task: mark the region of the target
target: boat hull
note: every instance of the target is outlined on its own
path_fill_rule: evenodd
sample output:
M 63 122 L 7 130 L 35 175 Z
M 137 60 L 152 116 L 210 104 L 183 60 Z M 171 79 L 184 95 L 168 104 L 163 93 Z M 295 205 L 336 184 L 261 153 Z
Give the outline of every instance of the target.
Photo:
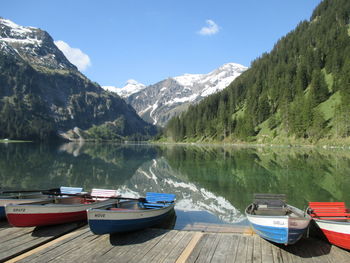
M 51 197 L 47 196 L 43 196 L 40 198 L 29 198 L 31 199 L 25 198 L 21 199 L 15 198 L 17 199 L 7 198 L 0 198 L 0 219 L 5 219 L 6 217 L 5 206 L 8 204 L 21 204 L 37 202 L 53 199 Z
M 162 222 L 174 209 L 174 205 L 170 205 L 163 208 L 144 210 L 114 211 L 95 209 L 91 209 L 87 211 L 88 217 L 88 221 L 90 229 L 93 233 L 98 235 L 133 231 L 147 228 L 158 224 Z
M 316 223 L 325 235 L 330 243 L 345 249 L 350 250 L 350 222 L 339 222 L 326 220 L 322 220 L 316 219 L 314 217 L 314 219 Z
M 308 226 L 311 219 L 308 215 L 304 218 L 292 218 L 288 216 L 274 216 L 252 215 L 246 212 L 246 215 L 252 227 L 257 234 L 263 238 L 273 242 L 288 245 L 295 244 L 302 236 L 306 230 Z M 292 207 L 296 210 L 297 208 Z M 300 210 L 301 214 L 303 212 Z
M 0 220 L 2 220 L 6 218 L 5 207 L 4 206 L 0 206 Z
M 77 221 L 86 220 L 87 218 L 86 210 L 90 208 L 98 207 L 101 203 L 105 204 L 113 201 L 109 200 L 106 201 L 97 202 L 89 204 L 64 204 L 36 205 L 37 204 L 18 205 L 10 204 L 5 206 L 6 214 L 8 221 L 12 226 L 19 227 L 28 227 L 50 225 L 59 224 Z
M 21 227 L 41 226 L 46 225 L 50 225 L 66 223 L 70 222 L 86 220 L 87 216 L 85 210 L 82 211 L 61 213 L 44 213 L 22 214 L 8 214 L 7 217 L 8 221 L 12 226 Z

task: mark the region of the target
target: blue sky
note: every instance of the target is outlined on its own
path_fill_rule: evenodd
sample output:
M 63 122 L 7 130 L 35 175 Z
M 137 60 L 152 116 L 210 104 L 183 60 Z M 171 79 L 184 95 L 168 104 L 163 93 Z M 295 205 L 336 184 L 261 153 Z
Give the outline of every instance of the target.
M 322 0 L 217 0 L 213 1 L 199 0 L 111 0 L 62 0 L 58 1 L 36 0 L 10 0 L 1 3 L 0 15 L 20 25 L 38 27 L 48 32 L 55 41 L 61 40 L 74 50 L 70 50 L 80 60 L 82 71 L 86 76 L 102 85 L 110 85 L 122 87 L 128 79 L 134 79 L 145 84 L 152 84 L 171 76 L 181 75 L 185 73 L 207 73 L 227 62 L 234 62 L 247 66 L 264 52 L 270 51 L 277 40 L 296 27 L 299 22 L 310 18 L 313 10 Z

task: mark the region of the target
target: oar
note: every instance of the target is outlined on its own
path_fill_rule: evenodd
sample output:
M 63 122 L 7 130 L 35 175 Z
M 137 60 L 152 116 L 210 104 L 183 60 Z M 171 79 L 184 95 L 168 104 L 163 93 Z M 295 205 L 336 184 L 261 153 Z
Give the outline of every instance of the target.
M 142 202 L 146 202 L 146 199 L 141 197 L 142 198 L 132 198 L 117 196 L 95 196 L 91 195 L 88 193 L 79 193 L 73 194 L 57 192 L 45 192 L 44 190 L 43 194 L 54 195 L 59 196 L 63 195 L 68 196 L 87 198 L 91 198 L 91 199 L 95 198 L 110 199 L 116 199 L 129 200 L 133 200 Z
M 137 198 L 133 198 L 118 196 L 111 196 L 113 197 L 105 196 L 93 196 L 87 193 L 68 194 L 64 193 L 55 193 L 43 192 L 43 194 L 47 194 L 61 196 L 61 195 L 70 196 L 74 196 L 84 198 L 92 198 L 90 199 L 97 198 L 113 199 L 122 200 L 128 200 L 137 201 L 145 203 L 149 203 L 148 202 L 144 197 Z M 155 203 L 173 203 L 173 201 L 167 201 L 163 200 L 165 201 L 158 201 Z
M 47 194 L 51 194 L 60 192 L 60 188 L 55 188 L 51 189 L 44 189 L 28 190 L 10 190 L 0 191 L 0 194 L 4 194 L 19 193 L 28 193 L 39 192 Z

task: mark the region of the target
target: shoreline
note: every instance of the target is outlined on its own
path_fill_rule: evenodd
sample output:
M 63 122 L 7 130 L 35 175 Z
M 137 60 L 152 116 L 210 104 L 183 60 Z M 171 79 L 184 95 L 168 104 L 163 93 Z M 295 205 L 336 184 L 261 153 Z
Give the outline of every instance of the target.
M 239 142 L 241 143 L 235 142 L 229 142 L 231 143 L 225 142 L 181 142 L 159 141 L 150 141 L 149 143 L 153 144 L 166 145 L 173 145 L 196 146 L 216 146 L 227 147 L 231 146 L 231 147 L 254 148 L 261 147 L 284 148 L 305 148 L 328 149 L 337 149 L 350 150 L 350 144 L 337 145 L 324 143 L 325 144 L 286 144 L 280 143 L 282 144 L 266 143 L 257 143 Z

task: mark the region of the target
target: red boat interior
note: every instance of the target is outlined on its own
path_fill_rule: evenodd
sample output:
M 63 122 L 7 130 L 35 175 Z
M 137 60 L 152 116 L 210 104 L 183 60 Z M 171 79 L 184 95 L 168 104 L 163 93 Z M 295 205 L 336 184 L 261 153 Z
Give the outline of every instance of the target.
M 309 213 L 313 218 L 317 218 L 323 220 L 332 220 L 344 222 L 350 221 L 350 212 L 347 208 L 344 202 L 309 202 Z

